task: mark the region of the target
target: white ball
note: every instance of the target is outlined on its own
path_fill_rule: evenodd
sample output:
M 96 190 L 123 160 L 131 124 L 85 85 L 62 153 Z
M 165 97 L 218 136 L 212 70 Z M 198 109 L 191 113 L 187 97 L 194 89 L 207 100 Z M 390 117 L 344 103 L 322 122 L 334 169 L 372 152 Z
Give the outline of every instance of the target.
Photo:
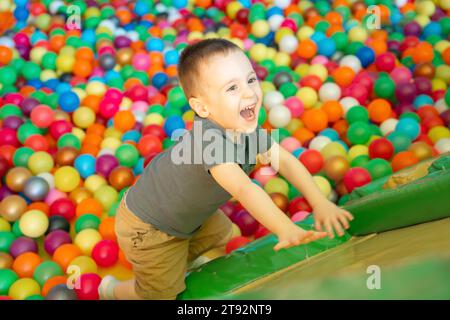
M 138 110 L 136 110 L 132 112 L 137 122 L 141 122 L 142 123 L 146 115 L 146 113 L 142 111 Z
M 99 23 L 100 28 L 101 27 L 105 27 L 111 30 L 112 31 L 113 31 L 117 28 L 116 27 L 112 21 L 108 20 L 104 20 Z
M 380 128 L 381 131 L 384 136 L 385 136 L 389 133 L 394 132 L 398 122 L 398 120 L 393 118 L 390 118 L 381 123 Z
M 266 108 L 266 109 L 270 110 L 273 106 L 280 105 L 282 105 L 284 102 L 284 96 L 278 91 L 271 91 L 267 93 L 266 94 L 264 97 L 263 103 Z
M 272 107 L 269 111 L 268 118 L 269 122 L 273 127 L 278 128 L 284 127 L 289 124 L 289 123 L 291 119 L 291 113 L 289 109 L 283 105 L 279 105 Z
M 438 154 L 443 154 L 450 151 L 450 138 L 443 138 L 439 140 L 438 140 L 434 146 L 434 148 L 440 153 Z
M 52 1 L 49 6 L 49 13 L 52 14 L 56 14 L 59 8 L 65 4 L 63 3 L 65 2 L 57 0 L 59 1 Z
M 276 6 L 283 9 L 287 8 L 291 3 L 291 0 L 275 0 L 274 2 L 275 6 Z
M 103 155 L 115 155 L 115 150 L 113 150 L 109 148 L 104 148 L 100 150 L 97 156 L 98 157 L 102 156 Z
M 156 3 L 158 4 L 155 4 L 155 8 L 156 12 L 161 13 L 167 12 L 167 8 L 164 4 L 160 3 Z
M 449 105 L 448 107 L 444 99 L 442 99 L 444 98 L 440 99 L 435 103 L 435 108 L 439 111 L 437 112 L 441 113 L 449 109 Z
M 328 101 L 331 100 L 339 100 L 341 96 L 341 91 L 340 87 L 336 84 L 331 82 L 327 82 L 329 83 L 325 83 L 320 87 L 319 92 L 319 97 L 322 102 Z
M 47 172 L 46 172 L 36 175 L 39 177 L 43 178 L 48 184 L 50 189 L 54 189 L 55 187 L 54 176 L 51 174 Z
M 139 40 L 139 36 L 138 32 L 134 31 L 129 31 L 128 33 L 127 31 L 127 36 L 133 41 L 137 41 Z
M 117 28 L 114 32 L 114 34 L 116 37 L 121 36 L 127 36 L 127 31 L 126 31 L 122 28 Z
M 341 65 L 339 66 L 346 66 L 351 68 L 356 73 L 358 73 L 362 68 L 360 60 L 355 56 L 353 55 L 347 55 L 342 58 L 339 64 Z
M 11 38 L 7 37 L 0 37 L 0 45 L 5 46 L 9 48 L 13 48 L 15 47 L 15 43 L 14 42 Z
M 319 151 L 319 152 L 327 145 L 333 141 L 328 137 L 324 136 L 316 136 L 316 137 L 312 139 L 309 145 L 309 149 L 313 149 Z
M 275 31 L 279 29 L 280 25 L 281 25 L 285 18 L 281 15 L 272 15 L 268 20 L 268 21 L 271 31 Z
M 402 7 L 409 1 L 407 0 L 395 0 L 395 3 L 397 7 Z
M 298 46 L 298 42 L 297 38 L 293 35 L 285 35 L 281 40 L 279 46 L 280 51 L 285 52 L 289 54 L 291 54 L 296 51 L 296 50 Z
M 352 107 L 356 105 L 359 105 L 359 103 L 355 98 L 351 97 L 344 97 L 346 98 L 342 98 L 340 101 L 341 106 L 343 107 L 344 115 L 345 116 L 349 109 Z
M 338 199 L 338 197 L 337 192 L 333 189 L 332 189 L 328 197 L 328 200 L 334 203 L 337 203 Z

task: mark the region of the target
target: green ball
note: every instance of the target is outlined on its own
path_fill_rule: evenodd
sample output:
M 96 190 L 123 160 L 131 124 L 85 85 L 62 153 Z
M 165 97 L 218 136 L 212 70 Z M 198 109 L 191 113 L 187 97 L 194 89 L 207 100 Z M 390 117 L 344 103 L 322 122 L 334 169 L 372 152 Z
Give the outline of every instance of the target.
M 114 204 L 113 204 L 108 211 L 108 215 L 109 217 L 113 217 L 115 216 L 118 209 L 120 203 L 118 202 Z
M 315 28 L 315 30 L 321 32 L 326 33 L 330 26 L 331 26 L 329 22 L 324 20 L 323 20 L 316 23 Z
M 395 83 L 389 76 L 385 75 L 383 75 L 378 78 L 375 82 L 374 87 L 375 94 L 380 98 L 384 98 L 388 99 L 392 97 L 394 95 L 395 89 Z
M 61 268 L 56 262 L 52 261 L 48 260 L 50 261 L 45 261 L 38 265 L 35 270 L 33 276 L 40 286 L 43 287 L 46 281 L 51 278 L 56 276 L 60 276 L 64 274 Z
M 175 107 L 176 108 L 181 108 L 187 104 L 187 101 L 183 91 L 181 87 L 180 86 L 176 86 L 169 90 L 168 95 L 168 100 L 171 106 Z
M 403 113 L 400 117 L 400 119 L 409 118 L 415 120 L 419 123 L 421 122 L 421 120 L 418 114 L 413 112 L 407 112 Z
M 331 11 L 331 7 L 329 3 L 327 1 L 323 0 L 318 0 L 320 1 L 315 2 L 315 8 L 317 9 L 321 16 L 325 16 L 326 14 L 327 13 Z
M 39 79 L 41 71 L 40 66 L 33 62 L 26 62 L 21 72 L 23 76 L 26 80 L 37 79 Z
M 378 128 L 380 127 L 374 124 L 370 124 L 371 132 L 372 130 L 372 135 L 379 136 L 383 136 L 383 135 L 380 128 Z
M 22 147 L 15 150 L 13 157 L 13 163 L 15 167 L 28 167 L 28 160 L 31 155 L 35 152 L 34 150 L 28 147 Z
M 163 141 L 163 149 L 165 150 L 169 148 L 177 142 L 173 140 L 172 140 L 168 137 L 166 137 Z
M 372 131 L 368 123 L 360 122 L 362 121 L 358 121 L 351 124 L 348 129 L 347 134 L 349 141 L 354 145 L 360 144 L 364 144 L 368 142 L 372 134 Z
M 180 109 L 174 108 L 166 108 L 164 111 L 164 117 L 167 118 L 174 115 L 182 117 L 182 111 Z
M 154 104 L 156 105 L 153 105 L 149 108 L 148 109 L 146 113 L 147 114 L 153 113 L 157 113 L 161 115 L 164 115 L 165 110 L 164 106 L 163 106 L 159 104 Z
M 356 41 L 348 44 L 344 49 L 345 53 L 349 55 L 356 55 L 356 51 L 357 53 L 359 49 L 364 46 L 364 44 L 358 41 Z
M 16 237 L 13 232 L 7 231 L 0 231 L 0 252 L 10 253 L 9 252 L 9 250 L 11 245 L 16 238 Z
M 359 121 L 367 123 L 369 120 L 369 114 L 366 108 L 361 106 L 355 106 L 351 108 L 350 109 L 346 115 L 346 119 L 349 124 L 355 123 L 355 122 Z
M 149 83 L 149 79 L 148 74 L 142 71 L 135 71 L 132 75 L 133 78 L 135 78 L 139 79 L 144 86 L 147 86 Z
M 11 285 L 19 279 L 18 275 L 12 270 L 10 269 L 0 269 L 0 295 L 8 295 L 9 287 L 10 289 Z
M 302 196 L 301 192 L 298 191 L 295 187 L 291 186 L 290 185 L 288 196 L 289 201 L 290 201 L 295 198 L 301 196 Z
M 441 27 L 443 37 L 447 38 L 446 37 L 450 34 L 450 17 L 446 17 L 439 20 L 439 23 Z
M 450 90 L 448 87 L 444 98 L 444 99 L 448 107 L 449 105 L 450 107 Z
M 379 178 L 381 178 L 392 174 L 393 172 L 392 168 L 389 162 L 384 159 L 378 158 L 376 158 L 371 160 L 364 166 L 369 172 L 373 181 Z
M 17 72 L 19 72 L 23 69 L 25 64 L 25 60 L 21 58 L 16 58 L 11 61 L 10 64 Z
M 278 143 L 282 141 L 286 138 L 291 136 L 291 133 L 285 128 L 280 128 L 278 129 L 279 135 L 279 139 Z
M 92 214 L 84 214 L 78 218 L 75 223 L 75 232 L 78 233 L 83 230 L 86 229 L 93 229 L 98 230 L 98 228 L 101 222 L 99 218 L 96 215 Z
M 261 107 L 258 115 L 258 123 L 260 126 L 264 124 L 266 120 L 267 116 L 267 113 L 264 107 Z
M 337 51 L 338 50 L 343 50 L 348 44 L 348 37 L 346 33 L 342 32 L 335 32 L 331 37 L 335 43 Z
M 39 135 L 42 134 L 41 130 L 33 124 L 31 122 L 27 122 L 27 123 L 22 124 L 19 128 L 17 132 L 17 136 L 19 140 L 23 145 L 29 136 L 37 134 Z
M 43 296 L 39 295 L 33 295 L 28 297 L 24 300 L 45 300 Z
M 20 220 L 15 221 L 12 227 L 12 231 L 13 233 L 16 237 L 20 237 L 24 235 L 23 234 L 20 228 Z
M 287 83 L 284 83 L 280 86 L 279 91 L 285 98 L 288 98 L 294 96 L 298 90 L 298 88 L 294 83 L 290 82 L 285 82 Z
M 268 72 L 268 73 L 272 73 L 274 70 L 276 66 L 273 60 L 266 59 L 261 61 L 260 66 L 265 68 Z
M 115 155 L 121 165 L 132 168 L 136 164 L 139 159 L 139 153 L 137 149 L 133 146 L 129 144 L 124 144 L 122 145 L 116 149 Z
M 350 165 L 352 168 L 355 167 L 364 167 L 369 161 L 370 160 L 368 155 L 361 155 L 356 157 L 351 161 Z
M 78 150 L 80 150 L 81 146 L 81 142 L 80 142 L 79 138 L 74 135 L 70 133 L 67 133 L 63 135 L 58 139 L 57 144 L 58 149 L 65 147 L 72 147 Z
M 14 85 L 17 79 L 17 74 L 16 70 L 13 67 L 7 66 L 0 68 L 0 83 L 3 85 Z
M 395 153 L 402 152 L 400 151 L 405 151 L 408 149 L 412 142 L 409 136 L 404 133 L 396 131 L 394 131 L 387 136 L 387 139 L 393 144 Z
M 7 104 L 0 108 L 0 120 L 4 120 L 6 118 L 10 116 L 17 116 L 21 118 L 23 117 L 23 114 L 20 108 L 14 105 L 11 104 Z

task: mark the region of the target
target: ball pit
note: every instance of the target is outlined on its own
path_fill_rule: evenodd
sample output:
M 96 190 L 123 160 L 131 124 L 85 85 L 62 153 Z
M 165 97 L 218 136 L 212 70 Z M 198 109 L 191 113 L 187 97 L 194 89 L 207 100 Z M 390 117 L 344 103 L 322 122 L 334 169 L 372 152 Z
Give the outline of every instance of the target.
M 57 14 L 70 3 L 65 1 L 14 1 L 15 6 L 1 4 L 16 20 L 8 25 L 0 41 L 0 268 L 0 295 L 16 299 L 98 299 L 99 268 L 113 271 L 117 265 L 128 268 L 129 264 L 120 252 L 114 232 L 115 210 L 124 193 L 138 178 L 152 158 L 172 145 L 170 138 L 177 129 L 191 129 L 193 117 L 177 78 L 176 66 L 181 51 L 187 44 L 210 36 L 230 39 L 246 50 L 253 63 L 263 91 L 263 106 L 257 120 L 261 127 L 280 132 L 280 144 L 300 161 L 313 176 L 321 191 L 336 203 L 354 189 L 436 155 L 450 152 L 450 43 L 446 40 L 450 32 L 447 1 L 410 3 L 406 1 L 382 1 L 381 30 L 368 30 L 364 14 L 371 1 L 348 4 L 339 0 L 331 5 L 323 1 L 275 1 L 271 4 L 246 1 L 176 1 L 162 1 L 156 5 L 151 1 L 75 2 L 82 7 L 82 29 L 69 30 Z M 278 207 L 296 221 L 304 220 L 312 210 L 305 199 L 273 169 L 257 167 L 251 176 L 267 192 Z M 243 235 L 232 239 L 227 246 L 228 253 L 269 232 L 238 205 L 230 202 L 223 209 Z M 82 288 L 74 292 L 63 286 L 68 266 L 78 266 L 82 272 Z

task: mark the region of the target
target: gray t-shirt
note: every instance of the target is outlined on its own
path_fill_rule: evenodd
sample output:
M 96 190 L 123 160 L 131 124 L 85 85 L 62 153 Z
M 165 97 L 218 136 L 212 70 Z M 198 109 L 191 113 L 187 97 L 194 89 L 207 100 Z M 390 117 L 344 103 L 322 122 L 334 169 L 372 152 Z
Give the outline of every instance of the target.
M 252 134 L 242 134 L 235 144 L 232 139 L 230 133 L 211 120 L 195 116 L 192 130 L 179 132 L 179 138 L 175 144 L 154 157 L 144 170 L 136 184 L 129 189 L 126 196 L 126 205 L 132 212 L 142 220 L 171 235 L 181 238 L 190 238 L 217 209 L 231 198 L 230 194 L 217 183 L 208 170 L 216 165 L 231 162 L 238 163 L 248 176 L 255 166 L 257 154 L 266 152 L 273 144 L 272 138 L 259 126 Z

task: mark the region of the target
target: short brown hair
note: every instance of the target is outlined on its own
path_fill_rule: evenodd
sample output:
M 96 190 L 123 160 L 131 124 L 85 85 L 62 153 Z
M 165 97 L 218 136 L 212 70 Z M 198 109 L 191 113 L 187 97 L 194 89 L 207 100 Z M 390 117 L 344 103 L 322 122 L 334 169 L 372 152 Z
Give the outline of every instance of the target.
M 184 48 L 180 56 L 178 66 L 178 75 L 180 83 L 187 99 L 191 97 L 201 89 L 197 85 L 196 79 L 200 76 L 199 70 L 200 64 L 209 58 L 217 54 L 226 54 L 236 50 L 241 50 L 241 48 L 232 42 L 224 39 L 216 38 L 201 40 Z

